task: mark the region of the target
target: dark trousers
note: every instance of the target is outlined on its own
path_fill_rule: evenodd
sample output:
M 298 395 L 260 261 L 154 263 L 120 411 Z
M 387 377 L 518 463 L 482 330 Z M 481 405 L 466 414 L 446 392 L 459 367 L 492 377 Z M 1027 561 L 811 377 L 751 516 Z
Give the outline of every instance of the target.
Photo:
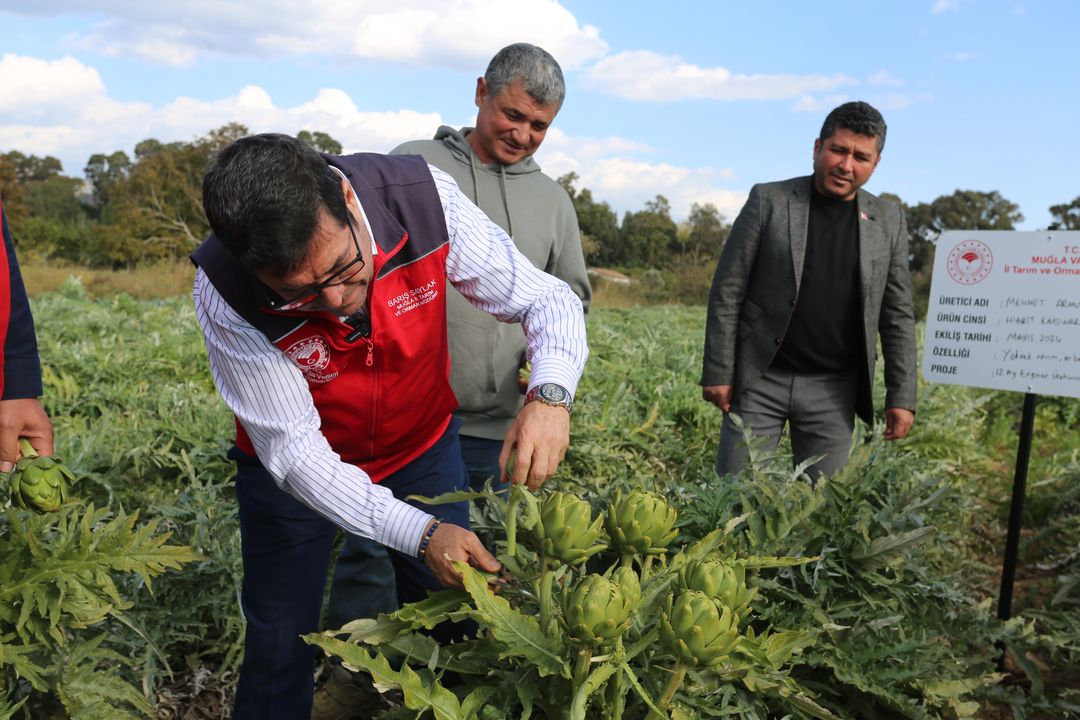
M 398 607 L 392 600 L 395 596 L 395 578 L 388 550 L 374 541 L 349 533 L 338 556 L 334 572 L 325 625 L 329 629 L 336 629 L 357 618 L 376 617 L 381 613 L 390 613 Z M 473 489 L 482 489 L 486 480 L 491 479 L 493 488 L 497 490 L 510 486 L 500 482 L 498 460 L 503 441 L 460 435 L 459 439 L 462 457 L 468 474 L 469 484 Z
M 236 480 L 244 571 L 241 602 L 247 623 L 244 654 L 234 708 L 234 719 L 308 720 L 311 710 L 316 649 L 305 644 L 299 636 L 317 631 L 331 548 L 338 528 L 282 490 L 256 459 L 235 450 L 229 454 L 238 463 Z M 411 494 L 433 495 L 465 488 L 466 478 L 457 437 L 458 424 L 454 421 L 435 445 L 418 458 L 380 483 L 402 499 Z M 422 599 L 429 589 L 439 589 L 439 584 L 421 560 L 391 550 L 386 555 L 393 568 L 398 603 Z M 431 506 L 409 501 L 440 518 L 468 528 L 468 503 Z
M 765 437 L 765 450 L 774 451 L 786 424 L 790 431 L 794 466 L 814 456 L 824 456 L 805 470 L 812 479 L 821 474 L 831 476 L 846 465 L 851 449 L 858 381 L 856 371 L 806 374 L 771 367 L 763 376 L 743 393 L 733 410 L 755 437 Z M 716 471 L 721 476 L 738 472 L 746 463 L 747 451 L 742 434 L 725 413 L 717 456 Z

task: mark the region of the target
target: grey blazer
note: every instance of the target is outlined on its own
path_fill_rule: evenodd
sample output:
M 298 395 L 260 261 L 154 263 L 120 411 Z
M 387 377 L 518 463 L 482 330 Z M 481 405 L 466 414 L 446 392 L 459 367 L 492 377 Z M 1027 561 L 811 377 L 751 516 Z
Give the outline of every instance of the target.
M 733 385 L 733 403 L 768 369 L 785 335 L 798 295 L 805 255 L 812 178 L 808 176 L 754 186 L 735 222 L 721 254 L 711 288 L 707 311 L 702 386 Z M 885 362 L 886 406 L 915 410 L 917 383 L 917 353 L 908 258 L 908 233 L 901 208 L 860 189 L 856 200 L 859 214 L 859 258 L 865 342 L 865 366 L 855 411 L 868 425 L 873 423 L 874 414 L 871 385 L 877 357 L 876 342 L 879 333 Z

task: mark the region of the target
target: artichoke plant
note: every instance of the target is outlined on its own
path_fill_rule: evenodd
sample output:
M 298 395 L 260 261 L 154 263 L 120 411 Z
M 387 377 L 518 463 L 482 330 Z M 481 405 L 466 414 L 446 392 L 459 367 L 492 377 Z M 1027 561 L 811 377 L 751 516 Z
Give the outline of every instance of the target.
M 675 538 L 678 532 L 675 526 L 678 514 L 665 500 L 655 493 L 639 490 L 635 490 L 624 496 L 618 490 L 606 515 L 605 525 L 612 542 L 622 554 L 656 555 L 663 553 Z
M 25 439 L 20 439 L 20 448 L 23 456 L 16 464 L 10 475 L 11 500 L 13 505 L 40 513 L 54 512 L 59 510 L 67 499 L 69 483 L 76 481 L 74 474 L 57 458 L 39 456 L 31 444 Z
M 757 589 L 748 588 L 745 582 L 745 566 L 741 563 L 728 564 L 718 560 L 712 559 L 690 562 L 679 570 L 679 586 L 685 589 L 697 590 L 720 602 L 734 613 L 743 617 L 750 602 L 757 595 Z
M 737 618 L 733 612 L 704 593 L 696 590 L 681 590 L 661 613 L 658 626 L 660 639 L 664 646 L 676 656 L 680 662 L 692 666 L 706 666 L 714 664 L 730 654 L 739 641 Z
M 628 627 L 637 602 L 640 598 L 640 588 L 637 596 L 627 597 L 618 583 L 595 574 L 590 574 L 580 579 L 563 597 L 563 614 L 567 635 L 586 646 L 595 647 L 615 639 Z
M 642 595 L 640 578 L 637 573 L 631 567 L 621 566 L 613 571 L 610 579 L 619 586 L 624 598 L 631 606 L 636 607 L 639 603 Z
M 587 501 L 569 493 L 554 491 L 546 495 L 541 502 L 538 522 L 527 532 L 534 548 L 542 556 L 567 564 L 577 564 L 606 548 L 607 544 L 603 537 L 602 519 L 599 515 L 593 520 L 591 506 Z

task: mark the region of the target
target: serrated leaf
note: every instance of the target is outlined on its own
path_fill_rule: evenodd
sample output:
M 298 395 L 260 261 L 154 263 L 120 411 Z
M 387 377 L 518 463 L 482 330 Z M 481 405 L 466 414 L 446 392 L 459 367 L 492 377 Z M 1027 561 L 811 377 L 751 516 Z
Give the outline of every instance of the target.
M 602 664 L 590 672 L 586 679 L 574 694 L 570 709 L 569 720 L 586 720 L 586 709 L 589 696 L 601 688 L 606 681 L 619 669 L 617 665 L 611 662 Z
M 493 636 L 505 646 L 499 657 L 519 656 L 534 664 L 541 676 L 554 675 L 571 678 L 570 666 L 561 656 L 562 647 L 558 641 L 540 631 L 538 619 L 533 616 L 527 616 L 510 606 L 509 602 L 492 592 L 485 577 L 463 562 L 456 561 L 453 566 L 461 573 L 466 591 L 471 595 L 476 606 L 476 614 L 490 630 Z
M 856 550 L 851 553 L 851 558 L 861 561 L 879 559 L 896 552 L 903 548 L 921 543 L 935 533 L 937 529 L 932 526 L 924 526 L 907 532 L 894 534 L 876 538 L 865 548 L 861 550 Z
M 314 644 L 335 655 L 341 657 L 348 666 L 367 671 L 379 687 L 399 688 L 403 694 L 405 706 L 412 710 L 422 711 L 431 710 L 437 720 L 468 720 L 455 694 L 442 686 L 428 670 L 417 672 L 405 663 L 400 670 L 393 670 L 386 659 L 380 655 L 368 653 L 367 649 L 335 638 L 308 635 L 302 638 L 310 644 Z

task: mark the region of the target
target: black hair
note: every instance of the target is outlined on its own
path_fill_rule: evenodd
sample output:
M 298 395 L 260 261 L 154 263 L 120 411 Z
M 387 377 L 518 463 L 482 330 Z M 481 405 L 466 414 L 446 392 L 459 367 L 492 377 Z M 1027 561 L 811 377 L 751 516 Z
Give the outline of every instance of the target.
M 823 142 L 834 134 L 837 129 L 845 129 L 858 134 L 876 138 L 878 154 L 882 151 L 885 143 L 887 126 L 880 112 L 866 102 L 860 101 L 853 101 L 841 105 L 830 112 L 823 123 L 818 139 Z
M 343 226 L 350 221 L 338 174 L 332 170 L 323 156 L 306 143 L 283 134 L 260 134 L 242 138 L 225 147 L 211 162 L 204 175 L 202 188 L 203 206 L 210 226 L 224 248 L 241 266 L 250 271 L 268 270 L 276 274 L 285 274 L 295 269 L 307 254 L 308 248 L 323 210 Z

